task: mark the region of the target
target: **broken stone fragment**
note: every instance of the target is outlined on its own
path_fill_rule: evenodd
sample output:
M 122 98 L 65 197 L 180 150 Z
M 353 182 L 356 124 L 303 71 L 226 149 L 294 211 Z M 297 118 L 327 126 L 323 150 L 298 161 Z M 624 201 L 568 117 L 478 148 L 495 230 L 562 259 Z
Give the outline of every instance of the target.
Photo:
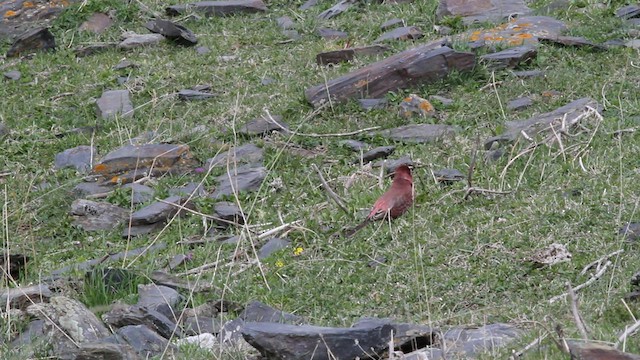
M 86 231 L 109 230 L 115 228 L 124 222 L 129 217 L 129 210 L 120 207 L 106 202 L 97 202 L 89 200 L 79 199 L 74 201 L 71 205 L 70 215 L 72 216 L 74 225 L 79 227 Z
M 96 101 L 98 118 L 107 119 L 119 116 L 123 118 L 131 118 L 134 114 L 134 109 L 129 96 L 130 94 L 128 90 L 109 90 L 102 93 L 101 97 Z
M 146 23 L 145 26 L 148 30 L 154 33 L 160 34 L 167 38 L 172 40 L 181 45 L 188 46 L 196 45 L 198 41 L 195 35 L 192 31 L 181 25 L 167 20 L 159 19 L 155 19 Z
M 191 11 L 201 13 L 208 17 L 213 16 L 224 16 L 236 14 L 249 13 L 264 12 L 268 10 L 267 7 L 262 0 L 223 0 L 221 1 L 204 1 L 186 4 L 173 5 L 166 8 L 166 13 L 169 15 L 174 16 L 182 14 L 187 11 Z
M 407 26 L 395 28 L 386 32 L 376 39 L 373 43 L 378 43 L 387 41 L 400 40 L 414 40 L 422 38 L 424 36 L 422 32 L 418 27 L 414 26 Z
M 371 133 L 396 141 L 422 143 L 428 143 L 445 137 L 454 135 L 458 130 L 456 127 L 448 125 L 438 124 L 412 124 L 390 129 L 378 131 Z
M 404 98 L 400 104 L 399 115 L 404 118 L 410 118 L 416 115 L 423 117 L 433 117 L 435 114 L 435 109 L 431 103 L 427 100 L 415 94 L 410 94 L 409 96 Z
M 248 166 L 238 167 L 235 173 L 232 169 L 226 173 L 216 178 L 219 185 L 211 196 L 212 198 L 217 199 L 227 195 L 238 194 L 241 192 L 255 191 L 259 189 L 267 174 L 266 168 L 262 167 L 253 168 Z
M 18 36 L 13 43 L 6 55 L 8 57 L 15 57 L 35 51 L 42 51 L 55 50 L 56 46 L 55 39 L 52 33 L 45 27 L 39 27 L 28 31 Z

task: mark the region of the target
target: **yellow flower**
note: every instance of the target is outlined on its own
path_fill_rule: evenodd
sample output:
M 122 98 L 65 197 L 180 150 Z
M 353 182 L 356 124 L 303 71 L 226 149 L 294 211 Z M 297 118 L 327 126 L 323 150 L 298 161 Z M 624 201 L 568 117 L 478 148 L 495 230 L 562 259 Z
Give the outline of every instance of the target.
M 277 260 L 275 264 L 276 267 L 280 268 L 284 266 L 284 264 L 282 260 Z
M 304 250 L 302 247 L 298 247 L 294 249 L 294 253 L 293 251 L 294 256 L 298 256 L 302 254 Z

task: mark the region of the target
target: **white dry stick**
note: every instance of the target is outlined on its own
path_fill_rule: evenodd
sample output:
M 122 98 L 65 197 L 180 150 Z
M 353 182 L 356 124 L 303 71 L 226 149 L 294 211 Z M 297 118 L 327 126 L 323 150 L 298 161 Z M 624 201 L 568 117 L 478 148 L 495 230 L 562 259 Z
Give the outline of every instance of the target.
M 596 271 L 600 271 L 603 262 L 616 255 L 620 254 L 624 252 L 624 249 L 620 249 L 616 251 L 615 251 L 600 258 L 592 262 L 585 266 L 581 272 L 580 271 L 579 275 L 583 275 L 587 273 L 591 268 L 596 267 Z
M 273 117 L 267 109 L 265 109 L 267 116 L 267 121 L 271 122 L 277 126 L 283 131 L 290 134 L 298 136 L 311 137 L 317 138 L 330 137 L 342 137 L 351 136 L 374 130 L 380 129 L 380 126 L 376 126 L 362 129 L 350 132 L 340 133 L 316 134 L 318 133 L 301 133 L 287 128 L 281 124 L 276 120 Z
M 312 168 L 315 170 L 319 177 L 323 187 L 327 193 L 327 194 L 340 208 L 342 210 L 348 215 L 350 215 L 350 214 L 344 203 L 336 193 L 332 189 L 324 178 L 321 171 L 320 170 L 316 165 L 317 164 L 311 164 Z
M 640 320 L 639 320 L 629 327 L 627 327 L 623 333 L 620 336 L 615 344 L 616 349 L 617 348 L 622 344 L 626 344 L 626 338 L 632 335 L 637 331 L 640 330 Z
M 274 235 L 280 232 L 285 231 L 292 227 L 296 226 L 300 223 L 300 219 L 292 222 L 283 224 L 275 228 L 266 231 L 257 236 L 257 240 L 262 240 L 269 237 Z
M 588 341 L 588 334 L 587 327 L 579 312 L 578 307 L 577 298 L 575 292 L 574 292 L 570 282 L 566 283 L 568 289 L 568 293 L 570 297 L 571 301 L 571 310 L 577 327 L 579 331 L 582 336 L 583 340 Z
M 548 335 L 548 333 L 544 333 L 544 334 L 538 337 L 528 344 L 525 347 L 518 351 L 513 354 L 510 358 L 510 360 L 515 360 L 519 358 L 524 355 L 527 351 L 531 350 L 534 346 L 539 346 L 542 342 Z
M 607 269 L 612 263 L 611 261 L 607 261 L 601 269 L 588 280 L 584 283 L 577 286 L 572 289 L 575 293 L 576 292 L 590 285 L 600 278 L 604 274 Z M 550 299 L 549 302 L 551 304 L 557 301 L 566 297 L 570 293 L 566 292 L 556 296 Z

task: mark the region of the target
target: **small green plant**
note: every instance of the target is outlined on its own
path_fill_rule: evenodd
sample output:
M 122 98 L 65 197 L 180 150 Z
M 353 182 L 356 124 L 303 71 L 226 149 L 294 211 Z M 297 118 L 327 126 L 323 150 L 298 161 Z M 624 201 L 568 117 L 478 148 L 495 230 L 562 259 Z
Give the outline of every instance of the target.
M 110 304 L 117 299 L 128 303 L 135 303 L 137 300 L 138 285 L 149 282 L 144 277 L 131 271 L 117 268 L 97 268 L 86 273 L 81 294 L 81 300 L 86 306 L 93 307 Z

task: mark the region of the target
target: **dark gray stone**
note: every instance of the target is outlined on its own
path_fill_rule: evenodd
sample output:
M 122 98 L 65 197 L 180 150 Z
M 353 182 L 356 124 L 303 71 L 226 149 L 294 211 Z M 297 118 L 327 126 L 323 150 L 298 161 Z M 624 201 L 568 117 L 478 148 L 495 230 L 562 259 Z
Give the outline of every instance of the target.
M 225 202 L 219 202 L 214 205 L 214 216 L 221 219 L 227 221 L 222 221 L 216 220 L 216 223 L 220 226 L 225 228 L 229 226 L 229 221 L 238 224 L 244 224 L 244 219 L 243 214 L 240 208 L 236 203 L 224 201 Z
M 245 306 L 244 310 L 240 313 L 239 318 L 247 322 L 264 322 L 290 324 L 302 324 L 303 320 L 302 317 L 276 309 L 259 301 L 253 301 Z
M 192 31 L 181 25 L 164 19 L 155 19 L 146 23 L 145 26 L 148 30 L 154 33 L 160 34 L 174 41 L 178 44 L 185 46 L 191 46 L 196 45 L 198 41 L 195 35 Z
M 114 229 L 128 219 L 129 215 L 129 210 L 104 202 L 95 202 L 90 200 L 78 199 L 71 204 L 71 209 L 70 214 L 73 218 L 73 225 L 77 226 L 86 231 L 109 230 Z
M 90 195 L 101 194 L 107 193 L 113 190 L 113 186 L 106 186 L 103 184 L 92 182 L 84 182 L 75 186 L 71 191 L 72 195 L 76 198 L 80 198 L 85 197 Z
M 102 96 L 96 101 L 98 118 L 107 119 L 117 116 L 124 118 L 131 118 L 134 114 L 134 109 L 130 99 L 128 90 L 110 90 L 103 92 Z
M 335 5 L 319 14 L 316 18 L 323 20 L 327 20 L 332 18 L 348 10 L 351 6 L 357 2 L 357 0 L 339 0 Z
M 30 322 L 26 329 L 21 332 L 10 344 L 10 348 L 14 349 L 19 348 L 25 346 L 34 345 L 39 342 L 46 342 L 44 326 L 46 322 L 43 320 L 35 320 Z
M 159 34 L 143 34 L 127 33 L 125 39 L 117 45 L 118 48 L 128 50 L 140 47 L 150 46 L 159 44 L 165 37 Z
M 324 39 L 329 39 L 331 40 L 347 38 L 348 37 L 348 33 L 341 31 L 328 28 L 319 28 L 317 31 L 318 36 L 319 36 Z
M 640 17 L 640 5 L 635 4 L 633 5 L 629 5 L 618 8 L 615 12 L 616 17 L 618 17 L 624 19 L 629 19 L 637 17 Z
M 148 202 L 154 198 L 155 192 L 153 189 L 145 185 L 140 184 L 136 183 L 130 183 L 122 186 L 123 189 L 130 189 L 131 193 L 131 202 L 135 205 Z
M 537 51 L 535 47 L 528 45 L 514 47 L 498 52 L 480 56 L 480 60 L 486 63 L 490 69 L 494 70 L 508 68 L 514 68 L 522 64 L 528 63 L 537 57 Z
M 268 10 L 266 5 L 260 0 L 224 0 L 220 1 L 204 1 L 186 4 L 174 5 L 166 8 L 166 13 L 169 15 L 174 16 L 185 13 L 187 10 L 190 11 L 201 13 L 208 17 L 213 16 L 226 16 L 236 14 L 263 12 Z
M 125 60 L 120 61 L 119 63 L 114 66 L 114 70 L 121 70 L 131 68 L 135 68 L 139 66 L 130 61 L 125 59 Z
M 138 296 L 139 296 L 137 304 L 138 306 L 156 309 L 161 305 L 167 305 L 174 310 L 176 306 L 183 298 L 176 290 L 166 286 L 154 284 L 140 284 L 138 287 Z
M 24 286 L 13 288 L 5 288 L 0 291 L 0 301 L 5 307 L 8 306 L 13 309 L 26 309 L 31 303 L 38 303 L 49 300 L 53 295 L 48 285 L 44 284 L 36 284 L 38 285 Z
M 445 168 L 447 169 L 443 169 L 434 171 L 434 176 L 439 183 L 447 184 L 451 184 L 458 181 L 462 181 L 467 177 L 462 172 L 456 169 L 451 169 Z
M 214 157 L 207 160 L 205 166 L 206 168 L 217 167 L 226 167 L 228 162 L 233 167 L 235 167 L 235 163 L 254 164 L 261 164 L 263 157 L 263 149 L 253 144 L 249 143 L 238 147 L 233 147 L 228 151 L 221 153 Z
M 258 259 L 264 259 L 268 257 L 272 254 L 289 246 L 291 242 L 286 239 L 276 238 L 272 238 L 259 249 L 258 254 Z
M 218 95 L 208 92 L 200 91 L 188 89 L 183 89 L 178 92 L 178 98 L 181 100 L 185 101 L 189 101 L 206 100 L 216 97 Z
M 5 72 L 3 75 L 5 79 L 17 81 L 18 80 L 21 78 L 21 72 L 16 70 L 12 70 L 12 71 Z
M 73 359 L 74 360 L 140 360 L 140 358 L 133 348 L 127 344 L 121 344 L 104 341 L 99 341 L 97 342 L 83 343 L 78 345 L 79 347 L 68 354 L 63 354 L 63 356 L 58 358 L 61 360 Z
M 404 26 L 404 20 L 397 18 L 393 18 L 383 23 L 380 27 L 382 31 L 386 31 L 396 27 L 403 26 Z
M 211 52 L 210 48 L 209 48 L 205 46 L 200 46 L 196 48 L 196 53 L 200 55 L 205 55 Z
M 16 37 L 11 47 L 7 52 L 6 57 L 15 57 L 36 51 L 44 51 L 55 50 L 56 46 L 55 39 L 52 33 L 45 27 L 39 27 L 28 31 Z
M 433 101 L 438 102 L 444 106 L 444 107 L 448 107 L 454 104 L 454 100 L 442 96 L 436 95 L 431 95 L 430 97 L 429 95 L 429 100 L 433 102 Z
M 355 140 L 349 139 L 350 140 L 346 140 L 340 141 L 340 145 L 341 145 L 350 149 L 357 152 L 362 151 L 363 151 L 369 148 L 369 145 L 363 142 Z
M 220 318 L 214 317 L 198 316 L 193 317 L 185 317 L 182 323 L 183 328 L 186 334 L 201 334 L 208 333 L 216 335 L 220 333 L 223 327 L 224 321 Z
M 625 238 L 625 240 L 630 241 L 628 242 L 633 242 L 637 241 L 640 237 L 640 223 L 636 222 L 632 222 L 625 225 L 619 229 L 618 234 L 619 235 Z
M 109 312 L 105 313 L 102 317 L 105 323 L 115 328 L 131 325 L 143 325 L 166 339 L 170 338 L 173 336 L 178 338 L 182 337 L 182 332 L 174 320 L 171 319 L 159 311 L 149 307 L 143 307 L 136 305 L 129 306 L 121 304 L 116 304 Z M 169 316 L 173 317 L 170 309 L 167 305 Z M 162 308 L 162 305 L 157 306 Z
M 422 38 L 424 36 L 422 32 L 418 27 L 412 26 L 406 26 L 393 29 L 384 33 L 373 42 L 378 43 L 387 41 L 400 40 L 414 40 Z
M 439 22 L 446 17 L 452 17 L 461 16 L 464 24 L 468 25 L 477 22 L 501 22 L 511 16 L 518 16 L 530 14 L 533 11 L 527 6 L 523 0 L 473 0 L 467 1 L 445 0 L 440 0 L 436 12 L 436 17 Z
M 72 167 L 81 172 L 86 172 L 91 169 L 94 156 L 96 153 L 96 149 L 91 146 L 80 146 L 68 149 L 55 155 L 54 168 L 59 169 L 68 167 Z
M 589 48 L 593 50 L 607 50 L 607 47 L 599 44 L 596 44 L 582 37 L 568 36 L 538 36 L 538 40 L 542 43 L 572 47 L 585 47 Z
M 243 192 L 250 192 L 258 190 L 267 175 L 267 170 L 263 167 L 251 168 L 253 167 L 239 167 L 236 174 L 232 169 L 226 173 L 216 178 L 219 185 L 211 196 L 212 198 L 217 199 L 227 195 L 236 194 Z
M 186 202 L 186 198 L 179 196 L 172 196 L 164 199 L 164 202 L 155 202 L 131 214 L 130 223 L 132 226 L 143 225 L 147 225 L 165 221 L 168 220 L 178 213 L 184 213 L 180 208 L 170 204 L 175 204 L 185 206 L 191 204 Z
M 278 115 L 273 115 L 271 119 L 265 116 L 253 119 L 244 124 L 238 131 L 241 134 L 248 135 L 246 136 L 265 135 L 270 133 L 273 131 L 283 131 L 283 128 L 288 129 L 288 125 L 282 121 L 282 116 Z M 273 122 L 277 122 L 277 124 Z
M 188 262 L 191 258 L 191 256 L 183 254 L 178 254 L 173 256 L 169 262 L 168 266 L 169 270 L 174 270 Z
M 544 72 L 540 70 L 528 70 L 526 71 L 513 71 L 513 75 L 514 75 L 519 78 L 528 78 L 545 76 Z
M 409 166 L 413 166 L 413 161 L 409 155 L 405 155 L 398 159 L 388 160 L 381 160 L 374 163 L 372 167 L 377 168 L 384 166 L 387 174 L 393 174 L 398 166 L 405 165 Z
M 390 324 L 378 324 L 353 328 L 334 328 L 305 325 L 300 326 L 294 325 L 259 322 L 245 323 L 241 330 L 244 339 L 258 350 L 264 357 L 275 360 L 280 359 L 294 360 L 342 359 L 369 358 L 368 354 L 381 354 L 387 349 L 394 327 Z
M 532 99 L 528 97 L 522 97 L 509 101 L 507 104 L 507 109 L 511 111 L 516 111 L 521 110 L 528 107 L 532 105 L 533 103 Z
M 382 109 L 386 108 L 388 104 L 388 100 L 384 98 L 379 98 L 381 99 L 359 99 L 357 100 L 363 110 L 368 110 L 366 111 L 373 110 Z
M 278 18 L 277 17 L 276 21 L 278 25 L 281 29 L 286 30 L 291 29 L 295 27 L 295 23 L 294 22 L 290 17 L 286 16 L 283 16 Z
M 395 151 L 396 147 L 394 146 L 381 146 L 372 149 L 363 154 L 360 158 L 354 161 L 355 164 L 362 163 L 367 163 L 377 159 L 389 157 Z
M 486 325 L 475 329 L 469 328 L 457 328 L 446 331 L 443 336 L 443 340 L 446 345 L 447 353 L 449 357 L 463 356 L 465 358 L 473 358 L 485 351 L 493 353 L 499 348 L 516 339 L 522 335 L 521 331 L 512 325 L 500 323 Z
M 148 358 L 160 355 L 164 353 L 166 347 L 169 349 L 168 354 L 176 351 L 176 347 L 167 340 L 145 326 L 143 325 L 129 325 L 119 328 L 116 332 L 116 334 L 122 337 L 128 344 L 132 346 L 135 351 L 144 358 Z
M 378 131 L 373 133 L 389 139 L 403 142 L 428 143 L 453 135 L 457 132 L 457 128 L 453 126 L 440 124 L 412 124 L 390 129 Z

